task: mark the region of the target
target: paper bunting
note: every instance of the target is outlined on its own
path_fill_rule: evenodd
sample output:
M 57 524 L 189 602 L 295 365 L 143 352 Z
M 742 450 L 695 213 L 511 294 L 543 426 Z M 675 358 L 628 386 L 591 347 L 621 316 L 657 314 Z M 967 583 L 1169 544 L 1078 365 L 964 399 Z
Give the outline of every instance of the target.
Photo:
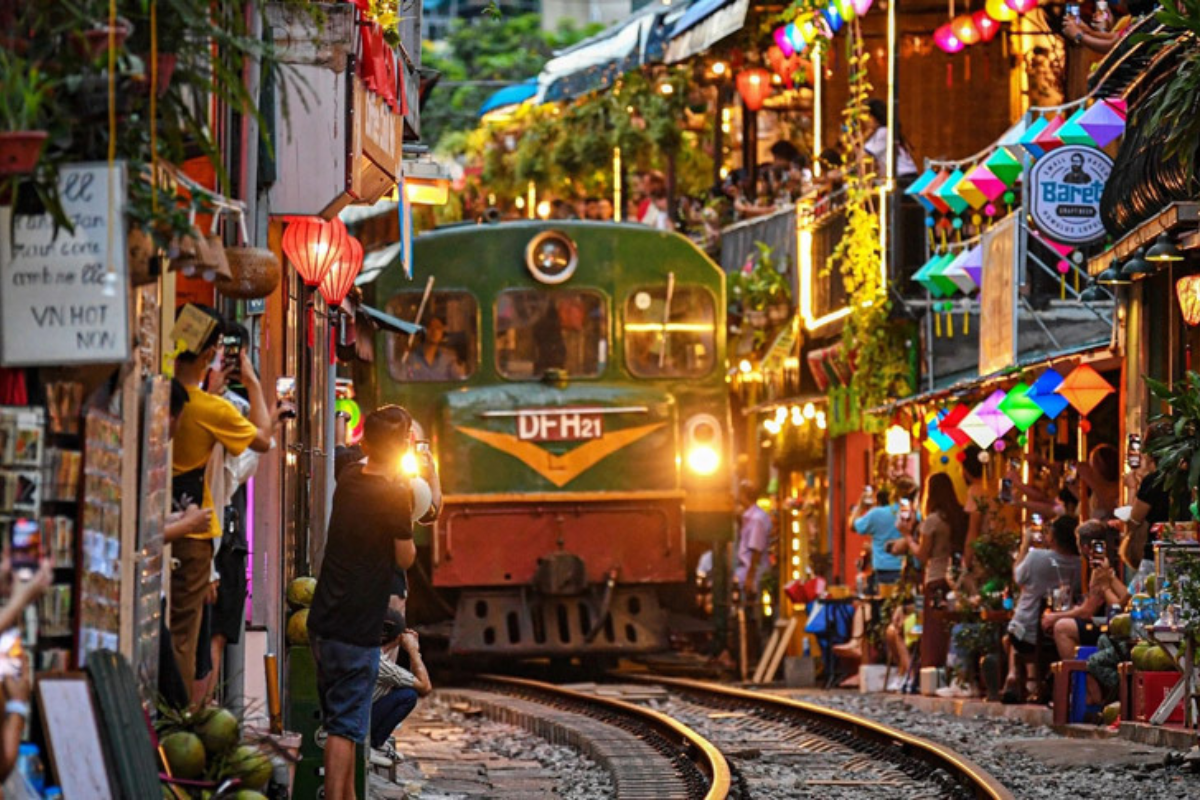
M 1014 427 L 1014 423 L 999 407 L 1000 403 L 1006 398 L 1006 393 L 1001 390 L 997 390 L 973 410 L 975 414 L 990 426 L 997 439 L 1002 437 Z
M 1122 98 L 1108 98 L 1103 101 L 1111 107 L 1124 120 L 1127 116 L 1127 101 Z
M 1018 382 L 1007 394 L 998 407 L 1002 411 L 1011 419 L 1019 431 L 1025 432 L 1044 414 L 1043 410 L 1033 399 L 1028 396 L 1029 386 L 1022 382 Z
M 964 248 L 948 263 L 940 271 L 940 276 L 954 283 L 957 290 L 965 294 L 973 292 L 977 287 L 977 285 L 961 264 L 970 252 L 970 248 Z
M 939 298 L 943 296 L 942 290 L 940 284 L 934 282 L 933 278 L 929 274 L 934 267 L 940 265 L 943 257 L 942 254 L 936 254 L 912 276 L 912 280 L 920 284 L 935 297 Z
M 967 174 L 966 178 L 987 200 L 993 202 L 999 198 L 1007 189 L 1005 182 L 996 176 L 988 167 L 986 163 L 980 163 Z
M 1015 157 L 1007 150 L 1003 148 L 997 148 L 988 158 L 985 162 L 986 167 L 1009 188 L 1013 187 L 1019 177 L 1023 169 L 1022 161 Z
M 979 405 L 969 411 L 967 415 L 959 422 L 957 428 L 971 439 L 980 449 L 987 449 L 998 437 L 990 424 L 978 415 Z
M 947 410 L 945 415 L 939 422 L 939 431 L 949 437 L 959 446 L 965 446 L 972 441 L 970 437 L 958 427 L 970 411 L 970 407 L 962 403 L 957 403 L 954 407 Z
M 1048 124 L 1048 120 L 1043 117 L 1039 117 L 1028 125 L 1020 139 L 1021 146 L 1035 159 L 1041 157 L 1044 152 L 1036 141 Z
M 1027 127 L 1025 119 L 1022 117 L 1004 133 L 997 142 L 998 147 L 1006 149 L 1014 158 L 1019 159 L 1023 154 L 1021 143 L 1021 139 L 1025 132 Z
M 983 247 L 981 243 L 970 248 L 960 263 L 960 266 L 969 277 L 975 286 L 981 288 L 982 284 L 983 254 Z
M 1078 121 L 1079 127 L 1086 132 L 1096 145 L 1101 148 L 1105 147 L 1121 135 L 1125 128 L 1125 120 L 1124 115 L 1115 110 L 1110 101 L 1101 101 L 1095 103 L 1086 110 Z
M 949 213 L 949 207 L 940 195 L 940 190 L 942 186 L 950 176 L 949 172 L 943 170 L 938 172 L 921 193 L 921 197 L 933 205 L 938 212 L 944 214 Z
M 933 180 L 937 177 L 937 172 L 930 169 L 923 173 L 911 184 L 904 191 L 905 194 L 912 197 L 924 207 L 927 212 L 931 213 L 937 210 L 933 203 L 924 197 L 922 193 Z
M 977 210 L 981 208 L 991 199 L 978 187 L 973 183 L 968 175 L 965 175 L 958 183 L 956 187 L 956 193 L 973 209 Z
M 937 193 L 953 214 L 961 214 L 968 206 L 968 202 L 958 194 L 957 187 L 965 175 L 960 169 L 955 169 L 938 188 Z
M 1035 139 L 1035 144 L 1042 150 L 1043 155 L 1064 145 L 1058 134 L 1065 123 L 1065 119 L 1060 115 L 1054 115 Z
M 1091 365 L 1081 364 L 1062 380 L 1056 391 L 1061 395 L 1082 415 L 1087 416 L 1107 395 L 1116 391 Z
M 1095 146 L 1095 142 L 1087 131 L 1079 124 L 1087 110 L 1082 105 L 1069 117 L 1059 130 L 1057 134 L 1059 140 L 1067 145 L 1076 145 Z
M 930 414 L 926 419 L 927 439 L 926 445 L 930 442 L 941 452 L 946 452 L 954 447 L 954 440 L 940 431 L 939 426 L 939 422 L 946 412 L 942 411 Z
M 1060 415 L 1068 404 L 1068 400 L 1056 391 L 1063 381 L 1063 376 L 1053 369 L 1047 369 L 1031 386 L 1027 396 L 1040 407 L 1047 418 L 1053 419 Z
M 945 274 L 945 269 L 954 261 L 955 255 L 948 252 L 940 257 L 937 263 L 932 266 L 926 275 L 940 291 L 942 296 L 951 296 L 958 292 L 959 288 L 955 281 Z

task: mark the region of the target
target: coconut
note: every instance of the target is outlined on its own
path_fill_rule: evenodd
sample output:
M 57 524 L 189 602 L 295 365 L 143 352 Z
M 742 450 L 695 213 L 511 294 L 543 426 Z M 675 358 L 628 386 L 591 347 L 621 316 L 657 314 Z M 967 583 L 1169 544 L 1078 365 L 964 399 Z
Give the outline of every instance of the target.
M 307 627 L 308 608 L 304 608 L 290 616 L 287 626 L 287 638 L 288 642 L 294 645 L 306 645 L 309 641 Z
M 1143 641 L 1137 644 L 1132 648 L 1130 656 L 1132 663 L 1137 670 L 1144 671 L 1147 669 L 1146 664 L 1146 658 L 1148 653 L 1152 646 L 1149 642 Z
M 198 779 L 204 773 L 206 762 L 204 745 L 199 737 L 189 732 L 176 732 L 164 737 L 160 743 L 172 776 L 184 779 Z
M 1148 595 L 1152 597 L 1156 597 L 1157 579 L 1157 575 L 1147 575 L 1143 582 L 1143 591 Z
M 245 789 L 239 789 L 233 797 L 232 800 L 268 800 L 261 792 Z
M 1110 619 L 1108 625 L 1108 634 L 1110 638 L 1121 639 L 1128 639 L 1132 634 L 1132 620 L 1130 614 L 1119 614 Z
M 228 710 L 221 708 L 213 711 L 206 716 L 196 730 L 201 739 L 208 754 L 214 755 L 224 752 L 237 744 L 240 738 L 239 724 L 237 718 Z
M 1118 701 L 1105 706 L 1102 713 L 1103 722 L 1107 725 L 1112 725 L 1118 718 L 1120 714 L 1120 702 Z
M 1162 646 L 1155 646 L 1148 651 L 1144 657 L 1145 667 L 1145 671 L 1166 672 L 1173 672 L 1178 670 L 1175 661 L 1167 651 Z
M 264 788 L 270 780 L 273 773 L 273 766 L 269 757 L 259 749 L 251 745 L 238 745 L 227 761 L 227 771 L 232 775 L 238 777 L 247 788 L 256 790 Z
M 287 602 L 294 607 L 301 607 L 306 608 L 311 606 L 316 586 L 316 579 L 312 577 L 299 577 L 290 582 L 287 591 Z

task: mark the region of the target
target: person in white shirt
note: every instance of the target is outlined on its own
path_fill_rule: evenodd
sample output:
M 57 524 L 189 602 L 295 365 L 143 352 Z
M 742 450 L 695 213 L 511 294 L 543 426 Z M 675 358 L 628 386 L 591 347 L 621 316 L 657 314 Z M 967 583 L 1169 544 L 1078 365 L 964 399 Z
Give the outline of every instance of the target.
M 403 614 L 394 609 L 389 609 L 384 622 L 382 649 L 375 687 L 372 694 L 372 705 L 370 717 L 370 739 L 373 761 L 399 760 L 390 737 L 415 707 L 419 698 L 427 696 L 433 688 L 426 668 L 421 657 L 417 632 L 407 628 Z M 404 660 L 409 668 L 400 665 L 397 660 Z
M 885 174 L 887 153 L 887 106 L 882 100 L 872 99 L 868 101 L 868 117 L 864 124 L 864 148 L 875 162 L 875 170 L 877 178 L 883 178 Z M 910 145 L 904 137 L 897 119 L 895 173 L 894 177 L 898 179 L 915 177 L 918 171 L 913 158 Z

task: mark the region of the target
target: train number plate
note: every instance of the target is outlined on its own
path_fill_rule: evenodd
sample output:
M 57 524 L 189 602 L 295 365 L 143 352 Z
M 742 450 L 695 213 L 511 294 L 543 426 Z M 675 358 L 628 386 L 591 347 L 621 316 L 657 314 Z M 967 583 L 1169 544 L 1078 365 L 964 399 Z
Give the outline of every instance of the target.
M 518 438 L 524 441 L 571 441 L 597 439 L 603 437 L 603 418 L 601 414 L 568 409 L 522 412 L 517 416 Z

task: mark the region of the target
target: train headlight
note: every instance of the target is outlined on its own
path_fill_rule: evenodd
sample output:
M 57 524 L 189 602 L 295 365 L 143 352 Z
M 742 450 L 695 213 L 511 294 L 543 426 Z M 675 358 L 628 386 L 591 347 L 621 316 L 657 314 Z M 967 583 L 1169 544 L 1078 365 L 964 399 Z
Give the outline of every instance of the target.
M 690 470 L 700 475 L 711 475 L 719 468 L 721 460 L 720 455 L 714 447 L 707 445 L 694 445 L 687 451 L 687 464 Z
M 721 444 L 720 425 L 716 418 L 708 414 L 699 414 L 689 419 L 685 428 L 686 462 L 688 467 L 694 474 L 707 476 L 715 473 L 721 465 Z
M 415 454 L 412 450 L 407 450 L 401 458 L 401 469 L 404 474 L 410 476 L 417 476 L 420 472 L 420 466 Z

